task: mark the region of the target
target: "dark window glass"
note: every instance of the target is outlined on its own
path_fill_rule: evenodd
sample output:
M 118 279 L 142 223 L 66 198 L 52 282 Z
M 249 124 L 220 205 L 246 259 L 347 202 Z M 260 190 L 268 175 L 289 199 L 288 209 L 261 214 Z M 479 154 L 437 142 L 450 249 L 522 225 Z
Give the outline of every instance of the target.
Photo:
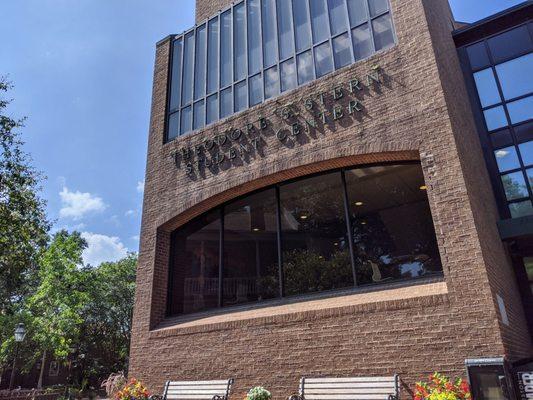
M 331 35 L 334 36 L 347 30 L 347 26 L 346 25 L 347 21 L 346 16 L 346 11 L 344 3 L 344 0 L 327 0 L 329 15 L 331 31 Z
M 218 96 L 217 94 L 213 94 L 207 98 L 206 109 L 206 123 L 209 124 L 218 120 Z
M 387 11 L 388 9 L 388 0 L 369 0 L 369 5 L 370 15 L 373 17 L 377 15 L 381 14 Z
M 172 114 L 170 114 L 168 122 L 168 131 L 167 140 L 171 140 L 178 136 L 179 136 L 179 112 L 175 112 Z
M 204 99 L 194 103 L 193 125 L 193 129 L 199 129 L 203 127 L 205 123 L 204 124 L 205 118 L 205 116 Z
M 515 134 L 519 142 L 530 141 L 528 140 L 533 140 L 533 121 L 526 123 L 514 127 Z
M 528 192 L 525 180 L 522 171 L 518 171 L 509 174 L 503 175 L 501 177 L 504 188 L 505 194 L 508 200 L 512 200 L 528 196 Z
M 526 173 L 527 177 L 530 187 L 532 187 L 533 189 L 533 168 L 530 168 L 526 170 Z
M 488 56 L 484 42 L 480 42 L 467 47 L 466 46 L 466 51 L 468 55 L 470 63 L 472 69 L 477 69 L 485 67 L 491 64 Z
M 180 130 L 180 134 L 183 134 L 189 132 L 192 128 L 192 113 L 191 106 L 187 106 L 189 107 L 183 108 L 181 113 Z
M 220 51 L 220 59 L 221 57 L 220 66 L 220 87 L 224 87 L 228 85 L 233 82 L 232 71 L 232 63 L 231 24 L 231 11 L 227 11 L 221 14 Z
M 244 2 L 243 2 L 233 8 L 234 16 L 234 81 L 240 80 L 245 77 L 247 73 L 246 62 L 246 36 L 245 13 Z
M 474 73 L 474 78 L 476 85 L 480 101 L 482 107 L 485 107 L 496 104 L 501 102 L 501 100 L 492 68 L 488 68 Z
M 282 244 L 283 266 L 285 281 L 285 292 L 287 296 L 353 286 L 353 278 L 347 240 L 347 233 L 343 200 L 343 192 L 340 173 L 332 173 L 298 181 L 280 187 L 281 216 L 282 220 Z
M 349 18 L 351 27 L 364 23 L 368 19 L 368 15 L 366 5 L 366 0 L 347 0 L 347 2 L 349 13 Z
M 278 33 L 279 47 L 280 59 L 284 59 L 291 56 L 293 53 L 293 35 L 291 23 L 291 6 L 290 1 L 284 0 L 277 0 L 277 11 Z
M 232 88 L 230 87 L 220 92 L 220 118 L 223 118 L 229 115 L 233 112 L 232 97 Z
M 203 25 L 197 28 L 196 33 L 196 48 L 194 90 L 194 99 L 196 100 L 205 95 L 206 73 L 206 27 L 207 26 Z
M 525 166 L 528 166 L 533 165 L 533 141 L 528 141 L 530 142 L 523 143 L 519 145 L 519 148 L 522 159 Z
M 263 45 L 264 67 L 267 67 L 275 64 L 278 58 L 277 54 L 276 35 L 276 19 L 275 0 L 262 0 L 262 13 Z
M 249 102 L 250 107 L 260 103 L 262 100 L 262 94 L 263 96 L 262 89 L 263 83 L 261 73 L 249 78 Z
M 224 276 L 223 283 L 224 305 L 232 305 L 273 298 L 279 296 L 276 212 L 277 201 L 274 188 L 248 197 L 233 203 L 225 207 L 224 228 Z
M 518 218 L 530 215 L 533 215 L 533 209 L 532 202 L 529 200 L 525 201 L 512 203 L 509 204 L 509 208 L 511 215 L 512 218 Z
M 509 145 L 513 143 L 513 140 L 510 131 L 507 129 L 503 129 L 505 130 L 497 131 L 490 135 L 492 146 L 495 148 L 503 147 Z
M 374 40 L 376 51 L 378 51 L 389 47 L 394 44 L 394 38 L 391 17 L 390 19 L 390 14 L 386 14 L 377 18 L 372 21 L 372 25 L 374 33 Z
M 185 105 L 191 102 L 192 98 L 193 82 L 194 51 L 194 33 L 192 32 L 185 36 L 184 44 L 183 75 L 183 80 L 182 95 L 181 104 Z
M 502 89 L 503 94 L 506 100 L 521 96 L 533 92 L 533 53 L 529 54 L 496 66 L 496 70 Z
M 247 18 L 248 40 L 248 66 L 249 74 L 251 75 L 261 70 L 261 62 L 260 31 L 261 27 L 260 22 L 260 0 L 249 0 L 247 3 Z
M 499 171 L 503 172 L 515 169 L 520 168 L 520 165 L 515 146 L 511 146 L 494 151 L 494 153 L 497 163 Z
M 488 130 L 491 131 L 508 125 L 506 116 L 504 110 L 502 106 L 498 106 L 484 111 L 484 116 Z
M 280 64 L 281 82 L 281 91 L 283 92 L 292 89 L 296 87 L 296 69 L 293 57 L 292 58 Z
M 373 46 L 368 24 L 364 24 L 352 30 L 352 36 L 354 51 L 355 60 L 360 60 L 370 56 L 373 52 Z
M 245 80 L 234 85 L 234 97 L 235 95 L 234 104 L 234 112 L 237 112 L 243 110 L 247 107 L 247 85 L 246 80 Z
M 279 83 L 277 67 L 273 67 L 265 71 L 264 76 L 264 84 L 265 88 L 264 91 L 265 99 L 270 98 L 279 94 Z
M 218 41 L 219 33 L 219 27 L 218 18 L 214 18 L 213 20 L 209 21 L 208 28 L 208 52 L 207 85 L 207 89 L 208 93 L 211 93 L 217 89 L 218 85 L 218 68 L 219 64 L 218 49 L 219 45 Z
M 181 73 L 182 42 L 181 40 L 175 40 L 173 47 L 172 63 L 171 81 L 170 110 L 173 110 L 179 107 L 180 103 Z
M 332 71 L 333 69 L 333 65 L 330 44 L 329 42 L 326 42 L 314 48 L 315 56 L 315 66 L 317 78 L 318 78 Z
M 351 48 L 350 50 L 351 44 L 350 39 L 347 32 L 333 39 L 333 49 L 335 65 L 336 68 L 340 68 L 347 65 L 351 63 L 352 61 Z
M 215 211 L 204 215 L 180 228 L 172 235 L 171 258 L 171 271 L 170 280 L 171 296 L 169 304 L 170 314 L 187 314 L 217 307 L 218 301 L 219 240 L 220 228 L 219 212 Z
M 510 118 L 512 124 L 523 122 L 533 118 L 533 96 L 529 96 L 529 97 L 509 103 L 507 105 L 508 110 Z
M 529 50 L 531 50 L 532 46 L 531 38 L 528 32 L 527 26 L 521 26 L 510 31 L 503 33 L 492 38 L 488 39 L 488 45 L 495 63 L 499 63 L 499 62 L 512 57 L 520 55 Z
M 310 7 L 312 27 L 313 43 L 318 43 L 328 39 L 329 35 L 328 20 L 326 7 L 325 0 L 310 0 Z
M 300 85 L 310 81 L 313 79 L 313 63 L 312 58 L 311 51 L 307 51 L 297 56 L 298 80 L 298 82 Z
M 311 46 L 311 42 L 309 20 L 307 5 L 307 0 L 293 0 L 293 15 L 295 28 L 296 44 L 296 51 L 298 52 L 306 49 Z
M 412 278 L 439 273 L 442 269 L 422 171 L 419 165 L 397 165 L 393 166 L 379 166 L 354 169 L 346 172 L 346 178 L 354 245 L 358 284 L 379 283 L 400 279 Z

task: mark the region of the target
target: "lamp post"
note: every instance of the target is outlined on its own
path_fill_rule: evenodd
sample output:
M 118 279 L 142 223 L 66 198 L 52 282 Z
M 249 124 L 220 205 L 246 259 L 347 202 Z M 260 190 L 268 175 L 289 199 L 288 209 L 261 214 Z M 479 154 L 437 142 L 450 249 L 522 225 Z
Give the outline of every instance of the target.
M 24 339 L 26 332 L 26 331 L 25 327 L 23 323 L 19 323 L 15 329 L 14 333 L 15 343 L 16 341 L 15 354 L 11 374 L 9 386 L 9 390 L 12 390 L 14 384 L 16 365 L 16 363 L 18 355 L 19 345 Z

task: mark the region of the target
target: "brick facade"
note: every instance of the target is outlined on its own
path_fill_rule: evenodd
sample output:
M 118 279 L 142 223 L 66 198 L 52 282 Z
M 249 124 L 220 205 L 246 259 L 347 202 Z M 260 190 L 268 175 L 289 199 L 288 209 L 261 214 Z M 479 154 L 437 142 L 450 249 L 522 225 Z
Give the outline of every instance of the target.
M 163 141 L 170 41 L 166 40 L 157 44 L 136 296 L 130 359 L 130 375 L 146 381 L 152 390 L 159 391 L 166 379 L 207 379 L 236 378 L 233 398 L 239 398 L 249 386 L 260 384 L 270 388 L 276 398 L 295 392 L 301 375 L 377 375 L 399 373 L 406 386 L 437 369 L 450 374 L 464 375 L 464 358 L 505 356 L 512 360 L 533 355 L 533 351 L 509 258 L 496 229 L 497 213 L 454 46 L 450 10 L 445 0 L 390 0 L 398 45 L 272 100 L 164 145 Z M 170 232 L 186 221 L 234 197 L 287 179 L 337 167 L 395 160 L 421 160 L 444 271 L 443 281 L 406 286 L 388 286 L 379 291 L 358 293 L 325 300 L 273 306 L 211 316 L 186 322 L 165 319 Z M 276 140 L 271 128 L 265 132 L 266 149 L 244 165 L 237 165 L 192 179 L 174 165 L 171 153 L 181 147 L 196 143 L 232 127 L 243 127 L 263 116 L 272 115 L 279 104 L 329 91 L 340 82 L 365 76 L 376 63 L 381 67 L 383 85 L 365 90 L 360 98 L 364 111 L 318 127 L 316 131 L 302 134 L 300 141 L 288 146 Z M 230 2 L 219 0 L 197 0 L 197 21 L 202 20 Z M 510 325 L 502 324 L 495 296 L 500 295 L 505 303 Z

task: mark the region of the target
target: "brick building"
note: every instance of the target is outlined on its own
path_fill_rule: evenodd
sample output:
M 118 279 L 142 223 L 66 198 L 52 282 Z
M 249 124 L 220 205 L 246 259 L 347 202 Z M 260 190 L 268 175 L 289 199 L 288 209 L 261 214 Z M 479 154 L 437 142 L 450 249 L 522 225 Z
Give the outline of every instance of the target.
M 196 26 L 182 34 L 169 36 L 157 43 L 136 297 L 129 370 L 158 392 L 167 379 L 199 380 L 235 377 L 234 398 L 252 386 L 264 385 L 280 398 L 296 391 L 301 376 L 365 376 L 399 374 L 404 385 L 402 395 L 409 396 L 408 387 L 434 370 L 464 377 L 466 359 L 505 359 L 507 364 L 533 356 L 530 325 L 533 272 L 532 225 L 533 145 L 532 22 L 533 5 L 530 1 L 472 25 L 454 22 L 447 0 L 248 0 L 232 3 L 227 0 L 196 0 Z M 497 390 L 497 380 L 508 368 L 500 365 L 476 370 L 479 390 Z M 509 76 L 520 77 L 519 83 L 509 81 Z

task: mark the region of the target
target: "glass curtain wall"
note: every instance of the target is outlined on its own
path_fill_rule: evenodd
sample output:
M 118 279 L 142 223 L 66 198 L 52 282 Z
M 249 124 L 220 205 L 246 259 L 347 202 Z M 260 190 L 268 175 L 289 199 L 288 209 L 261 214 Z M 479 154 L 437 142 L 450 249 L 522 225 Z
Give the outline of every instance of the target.
M 279 297 L 301 295 L 356 287 L 360 285 L 380 284 L 441 274 L 442 269 L 420 164 L 398 164 L 348 169 L 303 178 L 270 187 L 228 203 L 218 209 L 211 211 L 176 230 L 172 236 L 169 296 L 169 315 L 184 314 L 221 307 L 258 302 Z
M 533 23 L 528 23 L 465 47 L 468 56 L 478 94 L 479 103 L 485 120 L 485 127 L 493 148 L 494 160 L 498 170 L 503 194 L 507 202 L 509 217 L 514 218 L 533 214 L 533 72 Z
M 276 96 L 394 45 L 395 37 L 388 0 L 242 0 L 216 16 L 175 38 L 172 43 L 166 141 L 170 140 Z

